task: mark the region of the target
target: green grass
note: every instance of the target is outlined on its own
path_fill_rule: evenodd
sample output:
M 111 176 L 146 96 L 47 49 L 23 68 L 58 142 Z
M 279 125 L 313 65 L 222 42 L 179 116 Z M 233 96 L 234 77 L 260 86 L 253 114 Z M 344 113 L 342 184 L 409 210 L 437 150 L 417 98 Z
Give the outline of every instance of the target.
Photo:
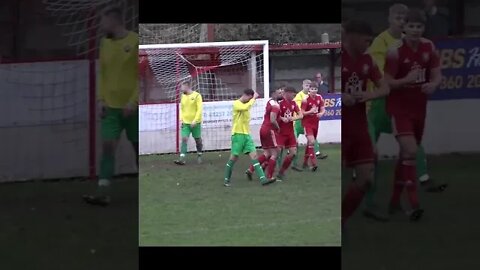
M 480 204 L 478 193 L 480 189 L 480 174 L 478 168 L 480 161 L 480 154 L 454 155 L 428 156 L 429 173 L 440 182 L 446 182 L 450 184 L 445 192 L 440 194 L 433 194 L 420 191 L 420 201 L 425 213 L 421 221 L 414 223 L 408 221 L 406 217 L 401 215 L 386 223 L 379 223 L 365 219 L 361 214 L 362 206 L 349 221 L 342 249 L 342 266 L 346 269 L 412 270 L 423 269 L 478 269 L 478 257 L 477 253 L 480 223 L 480 216 L 477 209 Z M 380 178 L 376 200 L 385 212 L 391 194 L 393 171 L 394 166 L 393 161 L 382 161 L 380 167 Z M 348 178 L 343 180 L 348 183 Z
M 169 246 L 173 245 L 182 246 L 200 245 L 211 246 L 243 246 L 330 245 L 339 246 L 341 237 L 340 232 L 340 196 L 341 192 L 340 145 L 324 145 L 321 150 L 330 155 L 328 159 L 319 161 L 319 170 L 315 172 L 298 172 L 287 170 L 287 180 L 262 187 L 255 176 L 251 182 L 246 179 L 244 172 L 250 163 L 248 156 L 242 156 L 235 165 L 232 177 L 232 187 L 226 189 L 223 185 L 224 167 L 230 152 L 210 152 L 204 154 L 204 164 L 195 164 L 195 155 L 189 155 L 190 163 L 182 167 L 172 164 L 176 156 L 170 155 L 156 155 L 140 157 L 140 246 Z
M 138 203 L 138 184 L 136 177 L 119 179 L 114 182 L 112 193 L 112 204 L 107 208 L 99 208 L 86 205 L 82 202 L 81 195 L 91 192 L 95 189 L 95 182 L 84 181 L 35 182 L 0 184 L 0 264 L 2 269 L 24 269 L 77 270 L 96 269 L 129 270 L 138 268 Z

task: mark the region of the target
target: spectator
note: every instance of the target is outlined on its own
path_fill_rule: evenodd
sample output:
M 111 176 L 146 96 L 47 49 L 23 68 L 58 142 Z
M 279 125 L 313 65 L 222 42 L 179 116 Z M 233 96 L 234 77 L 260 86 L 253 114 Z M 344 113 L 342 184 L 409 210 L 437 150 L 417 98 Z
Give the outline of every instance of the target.
M 330 92 L 328 83 L 323 80 L 323 78 L 322 73 L 318 72 L 315 77 L 314 81 L 316 81 L 318 85 L 318 93 L 321 95 L 326 94 Z
M 424 0 L 424 9 L 426 13 L 427 21 L 425 27 L 424 37 L 430 39 L 435 39 L 447 37 L 449 33 L 448 32 L 449 27 L 448 20 L 448 15 L 444 12 L 440 11 L 436 4 L 436 0 Z

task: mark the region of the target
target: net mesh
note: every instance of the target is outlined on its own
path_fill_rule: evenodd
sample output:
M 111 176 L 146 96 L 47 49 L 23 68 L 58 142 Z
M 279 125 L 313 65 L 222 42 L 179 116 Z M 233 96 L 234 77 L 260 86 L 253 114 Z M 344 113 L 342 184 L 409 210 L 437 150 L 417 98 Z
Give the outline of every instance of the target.
M 2 149 L 10 154 L 0 162 L 0 181 L 8 181 L 29 179 L 56 178 L 83 176 L 88 172 L 88 108 L 88 80 L 81 80 L 88 77 L 87 61 L 65 61 L 63 62 L 41 63 L 5 64 L 0 65 L 0 87 L 4 93 L 0 103 L 0 113 L 10 116 L 1 118 L 0 126 L 2 134 Z
M 97 50 L 99 41 L 103 34 L 99 30 L 100 17 L 104 8 L 112 6 L 120 7 L 124 13 L 124 20 L 128 29 L 137 29 L 138 13 L 137 6 L 130 0 L 43 0 L 46 9 L 56 20 L 56 24 L 63 28 L 63 33 L 68 39 L 68 45 L 76 48 L 77 55 L 84 55 Z M 91 41 L 93 40 L 95 46 L 92 46 Z
M 230 145 L 230 139 L 232 123 L 232 102 L 241 96 L 244 89 L 249 88 L 256 90 L 262 98 L 265 90 L 264 79 L 264 57 L 261 45 L 236 45 L 216 47 L 205 47 L 197 48 L 193 46 L 186 48 L 161 48 L 141 50 L 143 55 L 140 59 L 142 71 L 141 82 L 143 101 L 146 105 L 141 105 L 140 126 L 141 137 L 140 152 L 144 154 L 176 152 L 179 138 L 179 127 L 177 119 L 177 106 L 180 101 L 180 83 L 184 81 L 191 81 L 193 89 L 201 94 L 204 102 L 202 132 L 204 150 L 228 149 Z M 251 110 L 251 133 L 259 145 L 258 130 L 263 119 L 264 102 L 260 99 Z M 194 144 L 190 144 L 189 151 L 194 151 Z
M 186 43 L 205 42 L 207 35 L 207 28 L 206 24 L 139 24 L 140 44 L 157 44 L 180 43 Z
M 63 31 L 58 33 L 59 36 L 65 36 L 72 51 L 67 57 L 63 55 L 64 51 L 60 52 L 67 60 L 54 61 L 13 63 L 5 61 L 0 64 L 0 87 L 2 94 L 0 101 L 0 113 L 6 117 L 0 119 L 1 138 L 0 149 L 10 155 L 3 155 L 0 159 L 0 182 L 34 179 L 43 179 L 81 177 L 89 176 L 90 153 L 94 151 L 99 161 L 100 149 L 90 149 L 89 129 L 93 127 L 99 132 L 99 114 L 94 121 L 90 121 L 89 96 L 91 90 L 90 83 L 98 69 L 90 73 L 90 62 L 81 55 L 97 50 L 101 33 L 98 30 L 99 17 L 102 9 L 109 5 L 120 6 L 125 12 L 125 18 L 129 29 L 137 23 L 137 9 L 135 1 L 125 0 L 77 0 L 45 0 L 38 8 L 46 9 L 48 15 L 56 19 L 55 24 L 62 26 Z M 116 173 L 134 172 L 136 168 L 130 145 L 122 140 L 117 153 Z M 96 145 L 100 145 L 100 136 L 96 136 Z M 43 16 L 45 9 L 37 13 Z

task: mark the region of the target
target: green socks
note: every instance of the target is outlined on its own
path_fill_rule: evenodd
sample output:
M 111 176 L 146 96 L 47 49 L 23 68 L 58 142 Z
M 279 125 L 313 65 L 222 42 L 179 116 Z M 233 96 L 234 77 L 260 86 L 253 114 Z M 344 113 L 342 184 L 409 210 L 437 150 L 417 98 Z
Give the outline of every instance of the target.
M 257 159 L 252 159 L 252 164 L 254 168 L 256 175 L 259 177 L 260 181 L 266 180 L 265 179 L 265 175 L 260 163 L 259 162 Z
M 283 161 L 283 157 L 284 149 L 281 149 L 276 161 L 277 163 L 277 167 L 281 167 L 282 161 Z
M 187 142 L 184 142 L 182 139 L 181 146 L 181 150 L 180 159 L 184 159 L 187 152 Z
M 114 155 L 108 154 L 102 154 L 101 162 L 100 167 L 100 173 L 99 178 L 102 179 L 110 179 L 113 177 L 115 168 L 115 160 Z
M 427 162 L 426 157 L 423 146 L 419 145 L 417 152 L 416 161 L 417 177 L 421 180 L 419 181 L 424 181 L 428 180 L 427 167 Z M 427 177 L 427 179 L 421 179 L 423 176 L 423 178 Z
M 235 161 L 231 160 L 228 160 L 228 161 L 225 168 L 225 173 L 224 180 L 225 182 L 229 182 L 230 180 L 233 169 L 233 168 Z
M 378 171 L 378 167 L 375 163 L 374 172 L 374 176 L 373 181 L 369 189 L 367 190 L 366 195 L 366 203 L 367 209 L 372 209 L 375 205 L 374 200 L 374 196 L 376 192 L 376 187 Z
M 314 147 L 314 154 L 318 153 L 320 150 L 319 144 L 317 140 L 315 140 Z

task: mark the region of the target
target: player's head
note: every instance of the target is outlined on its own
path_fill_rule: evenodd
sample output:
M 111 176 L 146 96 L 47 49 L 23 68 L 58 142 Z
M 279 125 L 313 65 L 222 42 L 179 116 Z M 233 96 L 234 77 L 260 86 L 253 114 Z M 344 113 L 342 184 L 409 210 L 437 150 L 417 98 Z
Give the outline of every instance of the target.
M 272 90 L 270 94 L 271 98 L 278 101 L 283 99 L 283 96 L 284 90 L 286 86 L 282 84 L 276 87 Z
M 367 22 L 359 20 L 350 20 L 344 24 L 345 42 L 354 53 L 361 54 L 365 53 L 372 41 L 373 31 L 371 27 Z
M 243 94 L 241 98 L 241 101 L 245 103 L 251 100 L 253 97 L 255 93 L 254 90 L 250 89 L 245 89 L 243 92 Z
M 181 92 L 186 94 L 190 92 L 192 88 L 191 85 L 192 84 L 188 81 L 185 81 L 181 83 L 180 88 Z
M 393 4 L 389 9 L 389 16 L 388 18 L 390 29 L 396 32 L 402 32 L 404 23 L 405 23 L 405 18 L 408 11 L 408 7 L 406 5 L 396 3 L 398 4 Z
M 307 90 L 310 92 L 308 92 L 310 96 L 316 96 L 316 95 L 318 91 L 318 84 L 316 82 L 312 82 L 310 85 L 309 89 Z
M 290 101 L 293 100 L 297 92 L 294 87 L 288 86 L 286 88 L 285 86 L 284 93 L 284 97 L 285 99 Z
M 119 27 L 123 27 L 124 23 L 123 14 L 122 9 L 118 7 L 107 7 L 102 13 L 102 15 L 100 21 L 100 26 L 103 31 L 108 34 L 113 34 L 114 31 Z
M 303 91 L 307 91 L 309 88 L 312 81 L 308 79 L 304 79 L 306 80 L 303 80 L 302 85 L 302 89 Z
M 404 28 L 405 38 L 408 40 L 414 41 L 418 41 L 422 36 L 425 30 L 426 17 L 422 10 L 418 9 L 410 9 L 406 15 Z

